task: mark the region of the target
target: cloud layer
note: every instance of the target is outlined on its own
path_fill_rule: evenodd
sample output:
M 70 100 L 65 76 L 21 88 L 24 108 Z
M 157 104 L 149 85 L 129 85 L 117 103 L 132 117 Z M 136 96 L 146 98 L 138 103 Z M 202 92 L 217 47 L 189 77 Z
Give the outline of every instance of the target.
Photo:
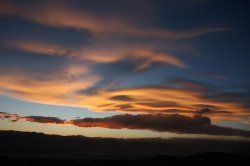
M 142 37 L 154 37 L 179 39 L 184 38 L 196 37 L 215 32 L 223 31 L 227 31 L 229 28 L 217 27 L 206 28 L 200 29 L 196 29 L 183 31 L 179 31 L 169 30 L 158 28 L 142 28 L 135 24 L 130 22 L 123 17 L 119 18 L 119 16 L 113 16 L 113 17 L 109 15 L 108 20 L 103 16 L 97 15 L 91 11 L 85 10 L 85 12 L 69 7 L 64 3 L 60 3 L 60 5 L 55 1 L 50 3 L 50 4 L 38 2 L 39 3 L 29 3 L 29 5 L 25 4 L 11 3 L 8 1 L 1 1 L 1 15 L 12 15 L 24 18 L 38 23 L 43 24 L 50 26 L 61 27 L 66 27 L 80 29 L 86 29 L 95 34 L 114 35 L 116 34 L 121 35 L 128 35 Z
M 151 114 L 164 113 L 179 113 L 190 117 L 200 109 L 210 108 L 209 112 L 201 111 L 197 113 L 204 114 L 209 114 L 214 121 L 241 121 L 242 117 L 248 117 L 249 115 L 248 103 L 247 102 L 249 97 L 248 94 L 242 93 L 219 93 L 215 90 L 215 94 L 207 95 L 207 89 L 203 84 L 199 85 L 192 83 L 182 83 L 180 87 L 152 86 L 137 87 L 131 88 L 109 89 L 108 84 L 106 89 L 91 88 L 101 79 L 99 76 L 91 75 L 86 68 L 85 71 L 81 68 L 71 68 L 69 67 L 62 71 L 53 72 L 48 75 L 48 73 L 42 75 L 40 72 L 38 78 L 35 73 L 28 74 L 30 76 L 24 75 L 17 70 L 18 75 L 2 75 L 2 79 L 0 81 L 1 87 L 0 92 L 5 95 L 13 96 L 19 99 L 42 103 L 46 103 L 60 105 L 66 105 L 89 108 L 90 110 L 103 112 L 108 111 L 128 113 L 147 113 Z M 81 79 L 77 78 L 81 75 Z M 92 93 L 85 93 L 88 91 Z
M 210 118 L 197 115 L 193 117 L 189 117 L 177 114 L 153 114 L 155 115 L 148 114 L 144 114 L 132 115 L 128 114 L 118 115 L 113 116 L 104 118 L 86 118 L 82 119 L 62 120 L 58 118 L 54 117 L 30 116 L 21 116 L 14 114 L 9 114 L 1 111 L 0 116 L 1 119 L 6 119 L 10 120 L 14 122 L 22 120 L 31 122 L 53 124 L 69 124 L 74 125 L 80 127 L 98 127 L 114 129 L 136 129 L 151 130 L 161 132 L 172 132 L 182 134 L 201 134 L 216 135 L 235 136 L 250 137 L 250 132 L 242 130 L 225 127 L 221 127 L 211 124 Z

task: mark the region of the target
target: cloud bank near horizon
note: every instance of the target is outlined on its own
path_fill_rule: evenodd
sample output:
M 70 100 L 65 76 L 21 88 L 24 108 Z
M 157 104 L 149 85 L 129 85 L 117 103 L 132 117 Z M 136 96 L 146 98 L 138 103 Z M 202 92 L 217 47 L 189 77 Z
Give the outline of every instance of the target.
M 39 123 L 50 124 L 73 125 L 80 127 L 97 127 L 113 129 L 135 129 L 150 130 L 160 132 L 171 132 L 181 134 L 200 134 L 228 136 L 237 136 L 249 138 L 250 136 L 250 131 L 247 131 L 225 127 L 218 126 L 211 124 L 211 121 L 209 117 L 202 116 L 198 114 L 192 117 L 189 117 L 177 114 L 153 114 L 155 115 L 147 114 L 136 114 L 138 115 L 125 114 L 102 118 L 89 118 L 77 119 L 65 120 L 55 117 L 31 116 L 20 116 L 16 114 L 12 114 L 1 112 L 0 115 L 0 119 L 10 120 L 11 122 L 24 121 Z

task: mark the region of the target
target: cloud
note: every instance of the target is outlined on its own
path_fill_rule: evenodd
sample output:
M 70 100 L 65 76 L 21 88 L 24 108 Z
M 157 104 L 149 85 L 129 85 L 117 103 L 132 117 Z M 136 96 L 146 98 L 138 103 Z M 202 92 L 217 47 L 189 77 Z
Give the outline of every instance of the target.
M 73 61 L 80 61 L 88 63 L 91 65 L 102 64 L 108 64 L 122 62 L 128 63 L 133 61 L 133 66 L 130 71 L 139 71 L 147 69 L 158 63 L 185 69 L 189 67 L 187 63 L 171 52 L 171 50 L 189 52 L 192 48 L 177 42 L 177 40 L 202 36 L 211 33 L 223 31 L 227 31 L 229 28 L 219 27 L 212 27 L 196 28 L 185 30 L 171 30 L 154 26 L 148 20 L 142 25 L 137 25 L 137 21 L 131 21 L 128 16 L 118 12 L 117 14 L 111 13 L 97 9 L 90 10 L 83 5 L 80 11 L 74 1 L 69 2 L 65 1 L 39 1 L 26 1 L 29 3 L 21 3 L 15 0 L 11 1 L 4 0 L 0 2 L 1 8 L 0 15 L 5 16 L 10 16 L 19 17 L 30 21 L 34 23 L 62 29 L 70 28 L 86 32 L 89 32 L 89 41 L 78 47 L 63 45 L 44 40 L 28 40 L 16 39 L 0 41 L 6 48 L 13 49 L 38 55 L 61 56 L 66 57 Z M 95 6 L 95 1 L 92 5 Z M 108 15 L 104 13 L 109 13 Z
M 13 122 L 15 122 L 19 120 L 20 120 L 20 116 L 16 114 L 12 114 L 3 112 L 0 112 L 0 119 L 5 120 L 3 119 L 7 119 Z
M 77 96 L 77 92 L 81 90 L 86 89 L 93 86 L 101 79 L 100 76 L 92 74 L 88 67 L 84 65 L 70 65 L 63 68 L 51 71 L 45 71 L 43 72 L 29 69 L 21 70 L 17 68 L 10 71 L 4 72 L 1 74 L 0 85 L 0 94 L 2 95 L 9 96 L 23 100 L 27 100 L 35 102 L 44 103 L 54 104 L 58 105 L 71 105 L 75 102 L 73 102 Z
M 2 0 L 1 2 L 1 10 L 0 15 L 14 16 L 23 18 L 40 24 L 61 28 L 74 28 L 80 30 L 89 31 L 92 36 L 91 42 L 86 44 L 81 48 L 67 48 L 57 44 L 44 41 L 34 41 L 36 40 L 25 41 L 21 40 L 7 41 L 2 42 L 8 47 L 35 54 L 42 54 L 56 56 L 66 56 L 72 58 L 76 58 L 96 64 L 103 63 L 111 63 L 129 60 L 139 62 L 134 68 L 133 71 L 137 71 L 147 69 L 156 63 L 160 63 L 170 65 L 181 68 L 187 68 L 188 66 L 185 62 L 176 56 L 170 53 L 170 50 L 174 48 L 179 51 L 183 49 L 187 51 L 187 48 L 180 49 L 181 44 L 174 44 L 177 40 L 202 36 L 206 34 L 228 30 L 228 28 L 220 27 L 213 27 L 197 28 L 186 30 L 171 30 L 153 26 L 150 22 L 145 22 L 145 25 L 138 25 L 136 21 L 132 21 L 121 13 L 104 14 L 110 12 L 96 9 L 89 10 L 84 4 L 80 10 L 74 5 L 77 2 L 73 1 L 69 2 L 65 1 L 39 1 L 27 1 L 30 3 L 21 3 L 15 0 L 11 1 Z M 96 6 L 95 2 L 93 2 L 93 6 Z M 118 4 L 122 3 L 128 4 L 124 2 L 119 2 Z M 137 4 L 141 6 L 141 3 Z
M 54 117 L 30 116 L 19 116 L 15 114 L 11 114 L 0 112 L 0 119 L 8 119 L 15 122 L 21 120 L 32 122 L 40 123 L 57 124 L 69 124 L 74 125 L 80 127 L 98 127 L 114 129 L 134 129 L 151 130 L 161 132 L 172 132 L 182 134 L 201 134 L 216 135 L 235 136 L 250 137 L 250 132 L 242 130 L 225 127 L 221 127 L 211 124 L 210 118 L 197 115 L 190 117 L 177 114 L 144 114 L 132 115 L 128 114 L 118 115 L 102 118 L 86 118 L 82 119 L 62 120 L 58 118 Z M 13 121 L 13 116 L 15 119 Z
M 108 76 L 95 71 L 96 66 L 102 64 L 108 64 L 124 62 L 129 69 L 129 74 L 133 74 L 137 71 L 148 69 L 156 64 L 170 65 L 182 69 L 186 69 L 190 66 L 180 57 L 172 52 L 189 52 L 192 48 L 182 43 L 186 43 L 186 39 L 202 36 L 211 33 L 230 30 L 228 28 L 220 27 L 214 27 L 194 28 L 183 30 L 171 30 L 164 28 L 154 26 L 149 22 L 142 22 L 143 25 L 137 25 L 138 19 L 132 21 L 121 13 L 117 15 L 113 14 L 106 16 L 102 10 L 89 10 L 83 7 L 81 11 L 74 5 L 56 1 L 30 1 L 30 3 L 23 3 L 13 0 L 13 1 L 0 1 L 0 16 L 13 16 L 28 20 L 38 25 L 43 25 L 59 29 L 74 29 L 78 32 L 89 31 L 91 38 L 89 42 L 77 47 L 62 45 L 53 42 L 42 40 L 27 40 L 15 39 L 3 41 L 5 49 L 11 49 L 18 50 L 18 57 L 16 61 L 23 61 L 22 55 L 43 56 L 47 57 L 46 62 L 50 60 L 51 56 L 56 56 L 67 59 L 68 64 L 54 71 L 49 71 L 44 65 L 42 70 L 36 70 L 32 68 L 23 67 L 8 67 L 1 73 L 0 86 L 0 94 L 23 100 L 42 103 L 61 105 L 69 105 L 79 107 L 85 107 L 93 111 L 113 111 L 135 113 L 148 113 L 152 114 L 163 113 L 179 113 L 188 116 L 192 115 L 199 109 L 207 108 L 208 105 L 216 109 L 217 113 L 211 114 L 212 119 L 217 121 L 222 120 L 239 120 L 244 116 L 249 116 L 248 107 L 244 106 L 248 101 L 242 97 L 236 100 L 222 100 L 221 94 L 208 96 L 206 92 L 214 91 L 214 87 L 197 81 L 179 78 L 175 78 L 171 83 L 176 85 L 171 87 L 163 86 L 140 86 L 132 88 L 122 88 L 112 89 L 113 87 L 106 84 L 105 80 Z M 35 59 L 34 66 L 39 66 L 39 60 Z M 131 61 L 133 68 L 128 65 Z M 116 78 L 112 77 L 111 82 Z
M 214 94 L 209 94 L 205 95 L 205 97 L 214 101 L 221 102 L 233 103 L 237 103 L 239 107 L 244 108 L 246 113 L 248 112 L 250 104 L 249 105 L 250 97 L 250 91 L 248 90 L 235 92 L 227 91 L 219 93 L 218 92 Z
M 49 117 L 33 116 L 27 116 L 23 118 L 26 119 L 24 120 L 31 122 L 41 123 L 52 124 L 64 124 L 65 122 L 65 120 L 62 120 L 56 117 Z
M 8 48 L 13 49 L 19 50 L 30 53 L 43 55 L 58 56 L 65 56 L 68 54 L 69 50 L 69 49 L 58 44 L 57 44 L 42 42 L 29 41 L 27 40 L 19 41 L 15 40 L 17 41 L 5 41 L 1 43 Z
M 212 111 L 210 109 L 206 108 L 204 109 L 202 109 L 196 112 L 198 114 L 210 114 Z
M 53 71 L 38 71 L 29 69 L 23 70 L 16 68 L 10 68 L 2 73 L 0 81 L 0 94 L 23 100 L 42 103 L 60 105 L 64 105 L 87 108 L 93 111 L 97 111 L 101 112 L 106 111 L 110 111 L 126 113 L 147 113 L 151 114 L 164 113 L 178 113 L 187 116 L 191 116 L 199 110 L 207 108 L 213 111 L 209 114 L 213 121 L 217 122 L 226 121 L 236 121 L 240 122 L 245 117 L 250 115 L 248 107 L 248 93 L 226 93 L 218 91 L 208 91 L 212 86 L 189 80 L 181 80 L 181 85 L 185 88 L 179 87 L 181 88 L 162 86 L 144 86 L 128 88 L 109 89 L 113 87 L 103 88 L 97 88 L 97 85 L 103 78 L 97 74 L 93 73 L 87 65 L 73 64 Z M 212 93 L 214 94 L 208 94 L 207 92 Z
M 196 111 L 196 114 L 201 115 L 205 115 L 208 114 L 206 115 L 213 114 L 231 114 L 231 112 L 229 111 L 220 111 L 212 110 L 208 108 L 206 108 Z
M 135 47 L 135 45 L 132 49 L 130 46 L 126 46 L 120 47 L 116 45 L 116 47 L 111 47 L 111 48 L 107 46 L 106 48 L 102 46 L 93 48 L 94 49 L 85 49 L 78 51 L 72 53 L 73 56 L 85 60 L 96 63 L 108 63 L 120 61 L 128 59 L 136 61 L 137 60 L 142 62 L 136 67 L 136 70 L 140 70 L 145 69 L 151 66 L 152 64 L 157 63 L 161 63 L 171 65 L 182 68 L 186 68 L 188 66 L 183 61 L 173 55 L 166 53 L 161 53 L 145 47 L 139 48 L 141 47 Z
M 63 46 L 61 45 L 47 42 L 27 40 L 22 41 L 15 40 L 17 41 L 4 41 L 2 42 L 5 47 L 30 53 L 37 55 L 58 56 L 63 56 L 78 60 L 87 61 L 93 64 L 98 64 L 100 63 L 105 64 L 128 60 L 140 62 L 135 66 L 134 71 L 146 69 L 150 67 L 156 63 L 160 63 L 170 65 L 181 68 L 187 68 L 187 64 L 180 59 L 171 54 L 167 53 L 156 52 L 153 48 L 146 47 L 125 45 L 121 46 L 117 45 L 112 47 L 108 46 L 97 45 L 94 47 L 76 48 Z
M 189 116 L 193 114 L 198 110 L 202 109 L 207 108 L 214 110 L 211 116 L 214 121 L 222 121 L 226 120 L 233 121 L 241 121 L 241 118 L 249 114 L 248 108 L 243 105 L 241 100 L 231 100 L 225 101 L 219 100 L 210 96 L 206 96 L 207 93 L 202 91 L 195 91 L 192 89 L 179 89 L 171 87 L 157 86 L 142 86 L 140 87 L 128 88 L 124 88 L 112 90 L 97 90 L 95 94 L 90 96 L 83 96 L 79 97 L 82 101 L 81 103 L 90 109 L 94 111 L 112 111 L 146 113 L 154 114 L 157 113 L 180 113 Z M 129 100 L 111 100 L 115 96 L 125 96 L 131 99 Z
M 173 84 L 174 86 L 178 86 L 178 87 L 191 90 L 200 91 L 211 91 L 209 92 L 214 91 L 218 89 L 214 86 L 207 84 L 206 84 L 202 82 L 188 79 L 180 77 L 170 77 L 169 79 L 168 77 L 167 83 Z
M 134 100 L 129 97 L 125 95 L 117 95 L 119 96 L 114 96 L 109 99 L 113 100 L 124 101 L 130 101 Z
M 21 116 L 17 114 L 12 114 L 4 112 L 0 112 L 0 119 L 5 120 L 3 119 L 7 119 L 11 121 L 11 122 L 24 121 L 40 123 L 51 124 L 64 124 L 65 122 L 66 121 L 56 117 L 51 117 L 35 116 Z
M 87 10 L 84 11 L 78 10 L 62 2 L 60 4 L 55 2 L 47 3 L 29 3 L 29 5 L 25 4 L 16 3 L 12 3 L 9 1 L 1 1 L 1 10 L 0 14 L 5 15 L 11 15 L 21 17 L 30 20 L 34 22 L 51 26 L 60 27 L 66 27 L 80 29 L 88 30 L 95 34 L 108 35 L 113 34 L 130 36 L 145 37 L 168 38 L 177 39 L 186 38 L 190 38 L 205 35 L 210 33 L 224 31 L 228 31 L 228 28 L 220 27 L 212 27 L 200 29 L 195 29 L 183 31 L 177 31 L 158 28 L 154 28 L 142 27 L 131 22 L 123 17 L 109 15 L 108 19 L 99 13 L 99 15 L 96 14 Z
M 210 119 L 205 117 L 195 118 L 194 119 L 176 114 L 171 115 L 161 114 L 155 114 L 153 115 L 149 114 L 135 115 L 126 114 L 122 115 L 118 115 L 110 117 L 104 118 L 88 118 L 73 120 L 69 122 L 81 127 L 98 127 L 113 128 L 120 129 L 118 128 L 139 129 L 148 129 L 158 131 L 169 131 L 173 130 L 173 131 L 182 133 L 182 130 L 188 130 L 195 127 L 196 126 L 200 126 L 198 127 L 205 125 L 210 124 Z
M 175 102 L 170 102 L 164 101 L 166 102 L 154 101 L 150 101 L 152 102 L 138 103 L 139 104 L 151 107 L 165 108 L 168 107 L 177 107 L 181 106 L 181 105 Z
M 145 129 L 163 132 L 165 131 L 178 133 L 199 134 L 218 135 L 239 136 L 243 136 L 250 137 L 250 132 L 248 131 L 239 130 L 225 127 L 221 127 L 211 124 L 210 118 L 206 117 L 198 116 L 194 116 L 193 118 L 177 114 L 158 114 L 150 115 L 152 114 L 133 115 L 126 114 L 122 115 L 118 115 L 110 117 L 104 118 L 92 118 L 76 119 L 69 122 L 80 127 L 97 127 L 112 128 L 119 129 L 123 128 L 134 129 Z

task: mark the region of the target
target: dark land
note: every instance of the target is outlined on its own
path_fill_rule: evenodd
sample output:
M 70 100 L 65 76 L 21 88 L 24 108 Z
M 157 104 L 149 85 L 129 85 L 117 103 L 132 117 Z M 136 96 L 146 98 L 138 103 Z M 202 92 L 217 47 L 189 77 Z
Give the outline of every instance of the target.
M 156 139 L 124 139 L 102 138 L 91 138 L 80 136 L 68 136 L 48 135 L 40 133 L 9 131 L 0 131 L 0 161 L 6 165 L 31 165 L 101 165 L 105 164 L 112 165 L 175 165 L 183 164 L 194 165 L 206 165 L 227 163 L 241 165 L 248 165 L 250 162 L 250 142 L 245 140 L 234 141 L 230 140 L 193 139 L 182 138 L 166 139 L 154 138 Z

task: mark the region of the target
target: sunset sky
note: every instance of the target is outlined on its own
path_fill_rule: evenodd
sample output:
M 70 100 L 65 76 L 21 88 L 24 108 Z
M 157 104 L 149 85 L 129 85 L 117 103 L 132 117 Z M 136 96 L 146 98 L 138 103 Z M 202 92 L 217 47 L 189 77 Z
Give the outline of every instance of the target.
M 234 1 L 220 0 L 68 0 L 0 0 L 0 130 L 35 131 L 49 134 L 70 135 L 82 135 L 90 137 L 133 138 L 159 137 L 166 138 L 176 137 L 240 139 L 250 139 L 250 33 L 250 23 L 249 19 L 250 11 L 250 3 L 243 0 Z

